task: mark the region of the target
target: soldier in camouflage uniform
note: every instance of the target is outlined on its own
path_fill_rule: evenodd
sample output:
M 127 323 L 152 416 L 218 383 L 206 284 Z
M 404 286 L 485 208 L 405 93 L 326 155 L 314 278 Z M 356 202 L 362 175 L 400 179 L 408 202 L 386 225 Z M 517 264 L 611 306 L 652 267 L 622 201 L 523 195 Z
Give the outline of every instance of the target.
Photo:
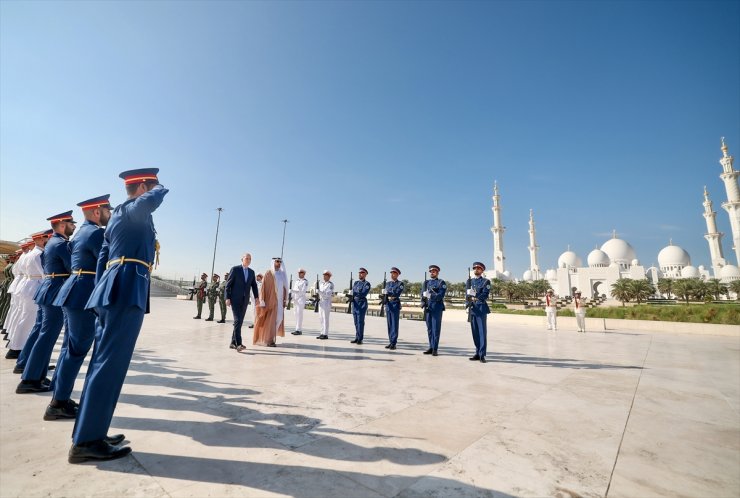
M 198 315 L 192 318 L 196 319 L 201 319 L 202 308 L 206 297 L 208 285 L 207 278 L 207 274 L 203 273 L 201 276 L 201 280 L 196 289 L 197 314 Z
M 218 289 L 218 297 L 221 313 L 221 319 L 216 323 L 225 323 L 226 313 L 227 309 L 225 297 L 225 291 L 226 283 L 228 279 L 229 273 L 227 272 L 224 279 L 221 283 Z
M 216 300 L 218 299 L 219 289 L 219 282 L 220 276 L 217 274 L 213 274 L 212 279 L 207 291 L 207 295 L 209 311 L 209 317 L 204 321 L 213 321 L 214 317 L 214 312 Z

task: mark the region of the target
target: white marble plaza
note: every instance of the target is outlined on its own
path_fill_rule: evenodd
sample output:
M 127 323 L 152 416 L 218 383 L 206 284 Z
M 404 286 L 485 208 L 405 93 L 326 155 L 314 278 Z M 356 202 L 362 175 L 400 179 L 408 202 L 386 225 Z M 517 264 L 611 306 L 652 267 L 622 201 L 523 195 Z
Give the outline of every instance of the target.
M 467 323 L 455 312 L 445 316 L 439 358 L 420 354 L 427 338 L 423 323 L 403 320 L 398 350 L 386 351 L 385 319 L 368 317 L 365 345 L 351 345 L 352 316 L 333 313 L 330 341 L 316 341 L 317 315 L 308 311 L 304 336 L 279 338 L 278 348 L 251 347 L 251 329 L 244 328 L 247 350 L 240 354 L 227 348 L 232 326 L 193 320 L 195 303 L 157 297 L 144 325 L 110 433 L 124 432 L 134 453 L 118 461 L 77 465 L 67 464 L 72 422 L 41 420 L 50 395 L 16 395 L 12 360 L 0 359 L 0 496 L 167 496 L 426 497 L 483 496 L 736 497 L 740 495 L 740 339 L 736 336 L 653 333 L 625 330 L 579 334 L 570 329 L 547 333 L 538 318 L 519 324 L 489 321 L 489 364 L 467 361 L 473 347 Z M 73 397 L 79 400 L 80 378 Z

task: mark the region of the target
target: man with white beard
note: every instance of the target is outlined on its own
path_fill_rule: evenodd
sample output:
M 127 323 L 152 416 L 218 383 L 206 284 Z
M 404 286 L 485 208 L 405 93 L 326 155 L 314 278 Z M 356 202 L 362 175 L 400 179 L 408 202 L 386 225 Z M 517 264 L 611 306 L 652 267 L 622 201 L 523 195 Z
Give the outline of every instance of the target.
M 306 278 L 305 279 L 306 270 L 301 267 L 298 271 L 298 279 L 293 284 L 291 291 L 295 305 L 295 311 L 296 325 L 295 330 L 291 335 L 302 335 L 302 330 L 303 318 L 309 284 Z
M 19 296 L 19 314 L 13 329 L 9 331 L 9 353 L 13 359 L 12 351 L 17 357 L 23 348 L 36 321 L 39 308 L 33 298 L 43 276 L 42 254 L 51 230 L 45 230 L 31 235 L 34 245 L 27 253 L 24 266 L 25 279 L 17 289 Z
M 284 337 L 284 307 L 287 303 L 288 283 L 285 272 L 282 268 L 282 259 L 273 257 L 273 268 L 265 272 L 258 306 L 255 308 L 256 312 L 253 339 L 253 344 L 272 347 L 276 346 L 275 340 L 276 336 Z

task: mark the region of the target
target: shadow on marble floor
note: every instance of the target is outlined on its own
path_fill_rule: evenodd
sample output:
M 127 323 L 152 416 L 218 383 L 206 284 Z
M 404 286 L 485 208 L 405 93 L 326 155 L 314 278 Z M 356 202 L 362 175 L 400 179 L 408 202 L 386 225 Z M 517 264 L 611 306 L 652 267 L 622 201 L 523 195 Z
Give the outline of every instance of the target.
M 132 456 L 117 462 L 107 462 L 92 464 L 104 471 L 140 474 L 148 474 L 154 477 L 204 483 L 247 487 L 267 492 L 283 494 L 295 497 L 338 496 L 354 497 L 371 496 L 395 496 L 401 498 L 432 497 L 465 497 L 514 498 L 514 495 L 498 491 L 476 487 L 470 484 L 452 479 L 425 475 L 375 475 L 361 472 L 269 463 L 262 463 L 139 452 L 133 452 Z M 214 488 L 214 492 L 218 493 L 220 488 Z M 179 488 L 181 492 L 189 488 Z
M 520 364 L 525 364 L 544 367 L 580 369 L 627 369 L 625 370 L 637 369 L 642 370 L 643 366 L 625 365 L 618 365 L 603 363 L 592 363 L 574 359 L 566 358 L 554 358 L 530 356 L 523 355 L 516 353 L 489 353 L 486 357 L 489 362 L 494 362 Z

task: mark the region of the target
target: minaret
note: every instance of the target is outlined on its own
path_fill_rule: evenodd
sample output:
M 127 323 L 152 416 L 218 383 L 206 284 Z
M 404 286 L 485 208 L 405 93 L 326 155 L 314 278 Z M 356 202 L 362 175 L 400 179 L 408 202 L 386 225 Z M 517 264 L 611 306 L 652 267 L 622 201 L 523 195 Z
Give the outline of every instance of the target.
M 491 229 L 493 236 L 494 251 L 493 252 L 493 267 L 496 272 L 501 273 L 505 272 L 505 266 L 504 264 L 505 258 L 503 250 L 503 233 L 506 229 L 501 225 L 500 197 L 497 184 L 498 183 L 494 182 L 494 194 L 492 198 L 493 202 L 493 226 Z
M 728 148 L 722 136 L 722 148 L 723 156 L 719 161 L 723 168 L 723 173 L 719 176 L 724 182 L 728 200 L 721 205 L 728 212 L 732 234 L 733 246 L 736 257 L 736 264 L 740 267 L 740 188 L 738 184 L 738 176 L 740 176 L 740 172 L 733 169 L 733 157 L 728 154 Z
M 533 212 L 530 208 L 529 227 L 529 234 L 530 240 L 528 248 L 530 253 L 530 270 L 532 274 L 532 279 L 537 281 L 540 277 L 540 270 L 538 265 L 537 256 L 537 252 L 540 247 L 536 244 L 535 231 L 535 224 L 533 218 Z
M 726 263 L 722 252 L 721 240 L 724 234 L 717 231 L 716 220 L 716 212 L 713 212 L 713 203 L 709 198 L 707 190 L 705 185 L 704 190 L 704 216 L 706 220 L 707 228 L 707 232 L 704 237 L 708 241 L 712 266 L 715 278 L 719 278 L 719 271 Z

